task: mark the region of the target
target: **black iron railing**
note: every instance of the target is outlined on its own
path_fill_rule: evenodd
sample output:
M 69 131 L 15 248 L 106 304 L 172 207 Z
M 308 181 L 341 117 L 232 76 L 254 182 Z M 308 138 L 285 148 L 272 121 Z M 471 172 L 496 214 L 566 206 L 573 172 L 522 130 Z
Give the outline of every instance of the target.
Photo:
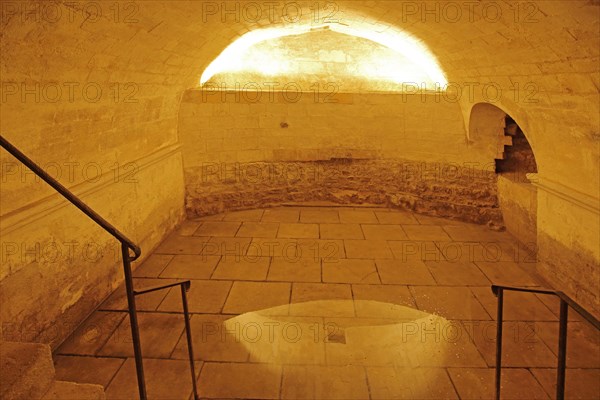
M 545 289 L 539 289 L 515 287 L 498 285 L 492 285 L 492 291 L 497 297 L 497 321 L 496 344 L 495 394 L 495 399 L 500 400 L 501 382 L 502 354 L 503 301 L 504 297 L 504 291 L 513 291 L 533 293 L 557 296 L 560 300 L 558 347 L 557 375 L 556 396 L 556 400 L 564 400 L 565 386 L 566 358 L 568 311 L 570 307 L 597 329 L 600 330 L 600 321 L 573 300 L 563 292 Z
M 141 250 L 136 244 L 121 232 L 45 171 L 37 164 L 0 135 L 0 146 L 17 159 L 91 219 L 121 243 L 122 257 L 129 314 L 136 367 L 139 394 L 141 400 L 147 400 L 139 327 L 137 317 L 136 296 L 155 291 L 167 289 L 176 286 L 180 286 L 182 297 L 183 309 L 187 338 L 194 399 L 198 398 L 194 362 L 194 358 L 188 306 L 186 294 L 190 287 L 190 281 L 183 281 L 136 291 L 134 287 L 131 266 L 131 262 L 139 258 Z M 129 253 L 133 250 L 133 256 Z

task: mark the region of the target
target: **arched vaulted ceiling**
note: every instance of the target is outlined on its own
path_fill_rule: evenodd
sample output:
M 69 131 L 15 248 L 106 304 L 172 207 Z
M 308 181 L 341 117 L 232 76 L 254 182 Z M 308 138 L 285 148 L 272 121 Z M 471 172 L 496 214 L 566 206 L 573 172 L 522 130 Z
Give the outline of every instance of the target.
M 57 154 L 68 154 L 76 133 L 85 130 L 88 138 L 98 135 L 105 139 L 100 145 L 91 140 L 81 148 L 83 154 L 95 154 L 101 150 L 115 157 L 176 141 L 177 112 L 182 91 L 197 85 L 202 72 L 226 47 L 242 35 L 257 28 L 282 26 L 304 20 L 334 18 L 347 26 L 360 25 L 367 21 L 375 33 L 396 29 L 404 31 L 422 41 L 436 57 L 449 82 L 461 88 L 460 102 L 467 122 L 472 105 L 482 101 L 493 102 L 513 116 L 529 135 L 540 164 L 540 172 L 577 186 L 588 194 L 597 192 L 597 170 L 592 180 L 582 179 L 576 169 L 563 168 L 555 162 L 555 154 L 561 154 L 563 162 L 581 166 L 579 170 L 596 171 L 598 160 L 597 148 L 599 139 L 598 92 L 600 81 L 598 70 L 600 45 L 599 36 L 600 2 L 593 0 L 516 2 L 411 2 L 397 1 L 276 2 L 150 1 L 93 3 L 58 1 L 3 2 L 1 26 L 2 133 L 12 137 L 28 136 L 31 140 L 27 145 L 34 151 L 43 147 L 54 147 Z M 57 102 L 31 100 L 20 85 L 45 85 L 58 82 L 64 90 Z M 76 84 L 75 97 L 85 97 L 78 89 L 91 82 L 98 84 L 106 91 L 119 94 L 119 98 L 103 96 L 97 101 L 70 99 L 65 88 Z M 129 94 L 136 102 L 126 102 Z

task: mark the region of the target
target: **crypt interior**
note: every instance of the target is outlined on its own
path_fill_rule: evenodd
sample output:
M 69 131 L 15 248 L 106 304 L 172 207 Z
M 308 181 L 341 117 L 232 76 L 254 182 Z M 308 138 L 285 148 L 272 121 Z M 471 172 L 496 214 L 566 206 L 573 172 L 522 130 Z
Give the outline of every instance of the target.
M 1 265 L 0 270 L 0 399 L 21 399 L 600 399 L 600 16 L 599 0 L 539 1 L 183 1 L 6 1 L 0 2 Z

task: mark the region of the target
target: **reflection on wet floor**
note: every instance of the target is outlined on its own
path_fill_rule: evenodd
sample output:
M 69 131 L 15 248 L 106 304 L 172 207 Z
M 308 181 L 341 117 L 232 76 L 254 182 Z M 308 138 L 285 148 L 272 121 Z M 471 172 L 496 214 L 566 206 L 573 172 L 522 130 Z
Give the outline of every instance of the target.
M 401 305 L 365 300 L 324 300 L 298 303 L 247 313 L 226 320 L 222 327 L 249 351 L 252 361 L 276 365 L 284 364 L 329 365 L 390 366 L 409 367 L 486 366 L 462 325 L 439 316 Z M 337 318 L 333 316 L 313 317 L 317 314 L 327 314 L 322 311 L 338 309 L 361 307 L 378 310 L 387 317 L 373 318 Z
M 493 399 L 496 322 L 496 299 L 489 288 L 492 283 L 534 287 L 543 285 L 534 274 L 535 259 L 506 233 L 491 231 L 485 227 L 398 211 L 375 208 L 322 207 L 287 207 L 222 214 L 186 222 L 134 271 L 136 287 L 141 288 L 182 279 L 193 280 L 188 296 L 199 387 L 202 399 Z M 557 359 L 558 304 L 554 298 L 523 293 L 506 293 L 504 317 L 502 392 L 506 399 L 548 399 L 554 397 Z M 55 353 L 58 379 L 105 385 L 108 399 L 132 399 L 138 396 L 124 289 L 119 287 Z M 154 399 L 188 399 L 192 391 L 179 290 L 148 293 L 137 301 L 149 398 Z M 570 313 L 566 387 L 568 399 L 600 399 L 600 336 L 574 313 Z

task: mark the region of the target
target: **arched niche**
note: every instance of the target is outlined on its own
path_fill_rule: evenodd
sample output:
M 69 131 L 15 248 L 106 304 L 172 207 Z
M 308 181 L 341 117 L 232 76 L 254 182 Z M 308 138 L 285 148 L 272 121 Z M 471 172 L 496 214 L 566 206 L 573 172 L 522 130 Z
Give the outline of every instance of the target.
M 498 193 L 498 200 L 506 228 L 511 233 L 529 249 L 535 249 L 537 241 L 537 189 L 531 182 L 537 178 L 537 164 L 533 150 L 524 131 L 516 119 L 494 104 L 486 103 L 477 103 L 472 107 L 469 119 L 468 138 L 470 144 L 487 157 L 492 157 L 495 161 L 495 170 L 497 175 Z

